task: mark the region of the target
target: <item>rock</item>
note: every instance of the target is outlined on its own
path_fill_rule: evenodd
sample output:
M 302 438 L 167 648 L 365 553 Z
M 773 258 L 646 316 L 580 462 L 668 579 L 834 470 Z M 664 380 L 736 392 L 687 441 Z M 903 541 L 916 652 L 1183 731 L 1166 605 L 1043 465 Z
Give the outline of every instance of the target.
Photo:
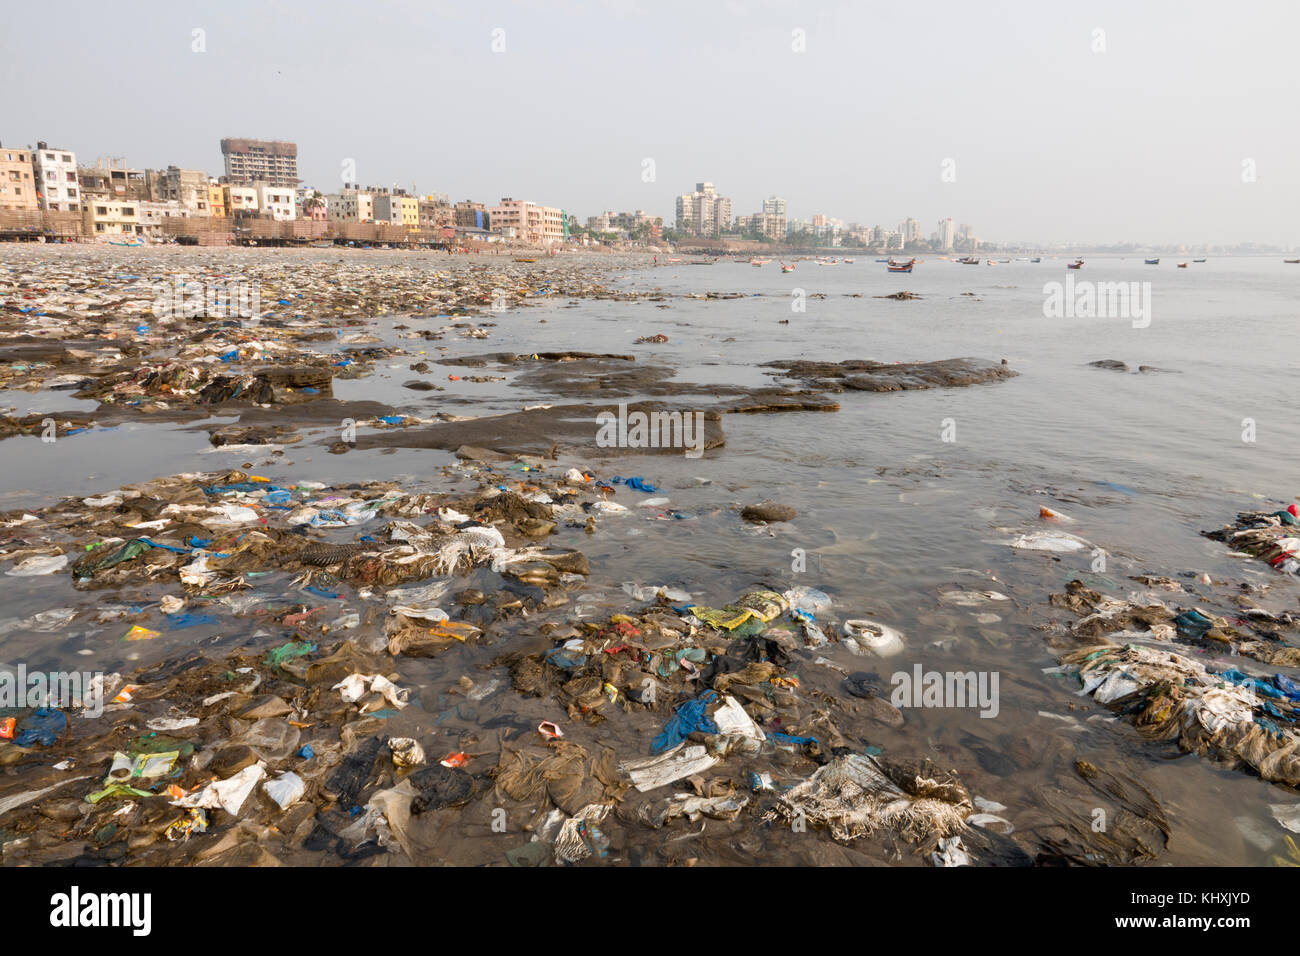
M 745 506 L 741 512 L 741 516 L 745 521 L 770 523 L 788 521 L 796 517 L 797 512 L 794 508 L 767 500 L 757 504 Z

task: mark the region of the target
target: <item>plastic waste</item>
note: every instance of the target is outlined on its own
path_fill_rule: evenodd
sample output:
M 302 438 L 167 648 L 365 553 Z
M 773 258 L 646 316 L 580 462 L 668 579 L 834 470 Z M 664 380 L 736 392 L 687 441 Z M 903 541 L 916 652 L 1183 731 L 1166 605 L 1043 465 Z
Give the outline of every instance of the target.
M 265 778 L 266 774 L 265 764 L 259 762 L 245 768 L 227 779 L 210 783 L 200 790 L 185 797 L 170 801 L 173 806 L 189 808 L 220 809 L 234 816 L 238 815 L 248 797 L 259 782 Z
M 903 636 L 901 632 L 880 623 L 864 619 L 852 619 L 844 622 L 842 626 L 844 643 L 850 651 L 862 655 L 871 653 L 883 657 L 895 656 L 904 650 Z
M 267 795 L 283 810 L 287 809 L 305 794 L 306 786 L 302 778 L 292 771 L 283 771 L 275 779 L 263 782 L 263 788 Z
M 388 739 L 388 746 L 391 751 L 394 764 L 400 768 L 407 768 L 421 766 L 426 763 L 426 756 L 422 747 L 414 738 L 404 737 L 394 737 Z
M 719 733 L 718 728 L 714 721 L 707 713 L 707 708 L 718 697 L 714 690 L 706 690 L 695 699 L 684 702 L 677 707 L 674 715 L 651 743 L 651 754 L 658 754 L 677 746 L 692 732 Z

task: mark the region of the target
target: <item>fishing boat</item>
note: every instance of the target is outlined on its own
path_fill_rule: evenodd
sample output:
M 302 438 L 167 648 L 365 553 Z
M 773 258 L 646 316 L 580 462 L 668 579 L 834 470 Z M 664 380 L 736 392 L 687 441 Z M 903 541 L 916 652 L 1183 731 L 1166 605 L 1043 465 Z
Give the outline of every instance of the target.
M 905 263 L 901 263 L 890 260 L 887 264 L 887 271 L 891 273 L 911 273 L 917 260 L 914 258 Z
M 961 264 L 977 265 L 980 264 L 980 258 L 973 256 L 967 256 L 956 260 Z
M 683 261 L 681 257 L 671 257 L 666 260 L 669 263 L 680 263 Z
M 1080 269 L 1083 264 L 1083 260 L 1079 259 L 1072 263 L 1067 263 L 1067 269 Z
M 1033 263 L 1041 263 L 1042 260 L 1041 257 L 1035 257 L 1030 260 L 1032 264 Z
M 758 267 L 771 263 L 771 259 L 763 259 L 755 258 L 750 260 L 750 264 L 753 266 Z
M 1144 260 L 1144 264 L 1149 265 L 1159 265 L 1160 259 L 1158 258 L 1149 258 Z
M 1300 264 L 1300 259 L 1287 259 L 1283 261 L 1288 264 Z
M 995 266 L 997 263 L 994 259 L 986 259 L 986 265 L 991 266 Z
M 782 273 L 791 273 L 795 271 L 795 266 L 792 264 L 786 264 L 782 263 L 781 268 Z
M 335 245 L 332 239 L 321 239 L 313 241 L 309 244 L 311 248 L 323 249 L 324 248 L 331 248 Z
M 1203 263 L 1207 261 L 1206 258 L 1199 258 L 1192 260 L 1195 263 Z
M 1186 268 L 1188 267 L 1188 263 L 1184 262 L 1180 263 L 1177 263 L 1177 268 Z
M 691 259 L 688 264 L 695 265 L 713 265 L 716 260 L 715 259 L 704 259 Z
M 851 264 L 855 263 L 855 259 L 853 258 L 846 258 L 842 261 L 847 264 Z
M 534 263 L 538 261 L 536 258 L 515 257 L 513 262 L 520 263 Z
M 131 239 L 122 241 L 114 240 L 109 240 L 109 244 L 118 246 L 135 247 L 139 247 L 145 245 L 143 237 L 136 237 Z

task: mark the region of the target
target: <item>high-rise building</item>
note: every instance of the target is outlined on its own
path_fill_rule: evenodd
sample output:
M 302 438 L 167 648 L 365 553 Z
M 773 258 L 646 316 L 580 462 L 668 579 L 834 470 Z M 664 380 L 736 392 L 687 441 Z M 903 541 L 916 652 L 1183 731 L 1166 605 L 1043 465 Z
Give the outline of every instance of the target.
M 42 140 L 32 155 L 33 171 L 39 205 L 43 211 L 79 212 L 82 208 L 75 153 L 66 149 L 52 149 Z
M 938 236 L 938 240 L 941 251 L 948 252 L 954 250 L 955 240 L 955 227 L 952 218 L 946 218 L 939 221 Z
M 697 237 L 716 236 L 731 223 L 731 199 L 718 195 L 713 184 L 709 182 L 696 183 L 695 192 L 678 196 L 676 203 L 676 229 L 683 234 Z
M 761 230 L 764 236 L 774 240 L 782 240 L 786 234 L 786 200 L 773 196 L 763 201 Z
M 262 182 L 272 186 L 294 188 L 299 185 L 296 144 L 291 142 L 261 140 L 241 138 L 223 138 L 221 144 L 225 167 L 225 177 L 227 182 L 238 185 L 250 185 L 255 182 Z

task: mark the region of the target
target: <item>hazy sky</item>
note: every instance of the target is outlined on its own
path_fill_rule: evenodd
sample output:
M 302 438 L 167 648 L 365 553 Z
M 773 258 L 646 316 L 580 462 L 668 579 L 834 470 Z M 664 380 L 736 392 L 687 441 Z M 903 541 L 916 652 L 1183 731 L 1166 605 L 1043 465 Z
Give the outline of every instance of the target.
M 915 215 L 927 236 L 941 217 L 972 223 L 978 236 L 995 240 L 1296 242 L 1300 209 L 1300 123 L 1295 43 L 1300 31 L 1300 2 L 1239 3 L 1145 0 L 1122 2 L 777 2 L 773 0 L 564 0 L 384 2 L 73 2 L 54 8 L 37 3 L 7 5 L 0 37 L 0 143 L 23 146 L 42 139 L 77 151 L 80 162 L 118 155 L 137 168 L 176 165 L 221 173 L 220 137 L 246 136 L 296 141 L 303 180 L 327 192 L 337 189 L 344 159 L 353 158 L 362 184 L 402 185 L 491 203 L 505 195 L 563 207 L 584 218 L 604 210 L 647 209 L 672 221 L 675 196 L 708 179 L 733 200 L 733 214 L 756 212 L 770 193 L 787 198 L 792 219 L 819 213 L 886 226 Z M 195 29 L 203 29 L 206 52 L 193 52 Z M 655 182 L 642 181 L 646 158 L 654 160 Z M 795 52 L 794 30 L 804 30 L 805 52 Z M 1252 163 L 1256 182 L 1243 182 L 1243 163 Z

